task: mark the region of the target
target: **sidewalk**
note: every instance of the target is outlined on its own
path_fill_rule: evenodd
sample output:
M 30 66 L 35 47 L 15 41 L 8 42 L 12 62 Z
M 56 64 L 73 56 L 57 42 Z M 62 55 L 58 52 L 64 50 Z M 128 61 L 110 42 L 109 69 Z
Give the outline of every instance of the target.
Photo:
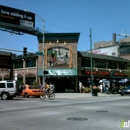
M 56 98 L 63 98 L 67 99 L 74 98 L 83 98 L 87 97 L 85 98 L 90 97 L 97 97 L 110 96 L 116 96 L 119 94 L 110 94 L 102 93 L 98 93 L 98 95 L 96 96 L 92 96 L 92 93 L 56 93 Z

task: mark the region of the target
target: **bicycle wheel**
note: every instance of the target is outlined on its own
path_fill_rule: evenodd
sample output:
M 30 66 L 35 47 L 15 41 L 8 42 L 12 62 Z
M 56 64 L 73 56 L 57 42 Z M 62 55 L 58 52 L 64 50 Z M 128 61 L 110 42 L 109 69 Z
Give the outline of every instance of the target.
M 40 99 L 43 100 L 46 98 L 46 94 L 44 94 L 40 96 Z
M 55 95 L 56 94 L 52 93 L 50 94 L 49 95 L 49 99 L 51 100 L 55 99 Z

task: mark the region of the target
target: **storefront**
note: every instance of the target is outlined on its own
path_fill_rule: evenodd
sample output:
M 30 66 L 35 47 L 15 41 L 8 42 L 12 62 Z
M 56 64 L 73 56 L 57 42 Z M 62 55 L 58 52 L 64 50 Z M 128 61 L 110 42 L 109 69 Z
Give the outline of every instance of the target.
M 114 79 L 119 80 L 127 77 L 126 73 L 129 60 L 124 59 L 119 57 L 108 56 L 96 54 L 92 54 L 92 66 L 90 65 L 90 61 L 91 57 L 90 53 L 84 52 L 79 52 L 78 54 L 79 70 L 78 68 L 79 79 L 86 85 L 88 85 L 88 81 L 89 83 L 91 80 L 91 66 L 92 68 L 92 72 L 93 80 L 97 85 L 99 81 L 99 80 L 103 79 L 114 80 Z
M 52 83 L 55 85 L 55 91 L 58 92 L 77 92 L 78 90 L 77 78 L 78 74 L 77 71 L 78 73 L 77 67 L 78 69 L 77 60 L 77 46 L 79 37 L 79 33 L 49 33 L 45 35 L 44 50 L 44 70 L 48 71 L 48 73 L 44 79 L 47 83 L 51 82 Z M 40 78 L 42 84 L 43 78 L 43 74 L 42 69 L 43 71 L 42 64 L 43 58 L 42 56 L 38 56 L 38 75 Z M 38 38 L 39 42 L 39 52 L 42 51 L 42 40 L 39 36 Z

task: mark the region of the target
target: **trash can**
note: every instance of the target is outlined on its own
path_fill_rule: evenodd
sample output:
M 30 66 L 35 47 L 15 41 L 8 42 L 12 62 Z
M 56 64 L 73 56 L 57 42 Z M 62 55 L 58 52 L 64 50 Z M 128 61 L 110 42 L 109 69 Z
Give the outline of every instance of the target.
M 93 88 L 93 96 L 98 96 L 98 93 L 97 90 L 98 92 L 97 88 Z

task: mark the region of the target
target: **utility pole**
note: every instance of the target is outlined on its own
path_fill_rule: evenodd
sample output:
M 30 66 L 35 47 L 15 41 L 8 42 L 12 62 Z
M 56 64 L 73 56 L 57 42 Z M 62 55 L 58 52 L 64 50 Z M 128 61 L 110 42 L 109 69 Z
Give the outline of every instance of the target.
M 93 71 L 92 58 L 92 31 L 90 27 L 90 47 L 91 53 L 90 51 L 90 56 L 91 60 L 90 58 L 91 62 L 90 66 L 91 68 L 91 88 L 92 96 L 94 96 L 93 89 Z
M 43 83 L 42 83 L 44 87 L 44 79 L 45 81 L 44 72 L 44 44 L 45 30 L 45 21 L 42 17 L 37 14 L 33 12 L 30 13 L 34 13 L 42 22 L 42 43 L 43 41 L 42 47 L 43 57 L 42 64 L 42 68 L 43 80 L 42 78 Z M 26 9 L 24 11 L 29 13 L 30 11 Z

